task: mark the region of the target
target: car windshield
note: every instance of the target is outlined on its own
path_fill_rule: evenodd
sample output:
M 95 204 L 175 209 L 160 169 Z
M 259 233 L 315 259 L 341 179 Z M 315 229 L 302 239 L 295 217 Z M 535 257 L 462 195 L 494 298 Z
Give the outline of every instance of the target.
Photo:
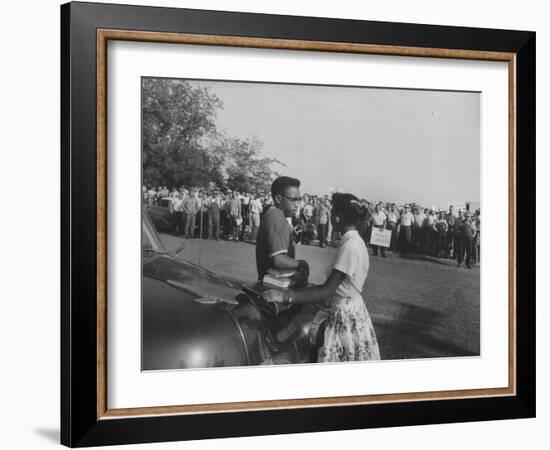
M 162 243 L 158 234 L 149 217 L 146 213 L 142 213 L 142 245 L 143 251 L 150 253 L 167 253 Z

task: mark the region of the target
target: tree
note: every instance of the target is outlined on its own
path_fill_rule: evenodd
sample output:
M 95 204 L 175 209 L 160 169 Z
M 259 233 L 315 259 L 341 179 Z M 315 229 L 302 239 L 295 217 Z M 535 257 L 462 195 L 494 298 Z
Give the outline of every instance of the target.
M 178 186 L 182 184 L 197 185 L 204 185 L 210 181 L 219 179 L 219 161 L 202 145 L 204 138 L 215 131 L 216 111 L 223 106 L 220 100 L 206 88 L 192 87 L 190 83 L 184 80 L 154 79 L 143 80 L 142 96 L 143 179 L 146 185 L 161 185 Z
M 206 88 L 194 87 L 187 81 L 166 79 L 144 79 L 143 84 L 142 120 L 143 154 L 142 163 L 144 184 L 148 186 L 166 185 L 172 187 L 178 187 L 183 184 L 193 186 L 207 186 L 211 181 L 221 187 L 228 187 L 245 192 L 269 191 L 272 180 L 277 174 L 270 166 L 275 163 L 282 164 L 277 159 L 261 157 L 260 153 L 262 145 L 258 140 L 245 140 L 229 137 L 217 131 L 215 123 L 217 111 L 223 107 L 222 102 Z
M 238 190 L 242 192 L 269 192 L 272 181 L 279 174 L 270 167 L 274 164 L 285 165 L 277 159 L 260 156 L 262 144 L 256 140 L 244 140 L 236 138 L 227 138 L 225 143 L 228 162 L 226 170 L 227 178 L 226 183 L 229 188 Z

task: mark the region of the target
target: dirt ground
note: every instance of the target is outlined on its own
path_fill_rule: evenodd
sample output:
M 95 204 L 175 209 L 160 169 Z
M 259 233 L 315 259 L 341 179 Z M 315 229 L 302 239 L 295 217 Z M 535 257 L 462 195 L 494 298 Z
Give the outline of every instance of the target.
M 391 359 L 466 356 L 480 355 L 480 268 L 475 266 L 471 269 L 456 266 L 456 262 L 451 260 L 419 257 L 403 257 L 389 253 L 388 258 L 374 257 L 370 251 L 370 269 L 363 291 L 363 296 L 374 325 L 383 359 Z M 257 279 L 255 260 L 255 246 L 246 242 L 223 241 L 192 239 L 188 240 L 162 233 L 161 237 L 168 250 L 173 249 L 180 243 L 184 243 L 184 251 L 177 257 L 190 261 L 228 278 L 243 283 L 249 283 Z M 336 251 L 335 247 L 297 246 L 297 258 L 307 260 L 311 269 L 310 282 L 323 283 Z

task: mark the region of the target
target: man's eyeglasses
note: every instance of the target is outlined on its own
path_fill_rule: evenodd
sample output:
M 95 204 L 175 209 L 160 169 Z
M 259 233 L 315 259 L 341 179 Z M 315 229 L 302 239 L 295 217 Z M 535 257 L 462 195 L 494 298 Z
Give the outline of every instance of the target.
M 298 203 L 302 201 L 302 197 L 290 197 L 283 194 L 279 194 L 284 197 L 288 200 L 293 203 Z

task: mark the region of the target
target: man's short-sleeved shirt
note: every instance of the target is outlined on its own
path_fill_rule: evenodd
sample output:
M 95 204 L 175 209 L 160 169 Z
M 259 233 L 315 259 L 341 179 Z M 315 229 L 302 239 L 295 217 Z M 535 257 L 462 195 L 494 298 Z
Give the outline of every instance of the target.
M 241 213 L 241 202 L 239 198 L 238 197 L 230 200 L 229 207 L 229 212 L 232 217 L 240 217 Z
M 453 227 L 455 224 L 457 218 L 454 214 L 448 213 L 447 213 L 445 217 L 447 222 L 449 226 Z
M 438 221 L 438 220 L 436 216 L 431 214 L 428 214 L 425 219 L 424 226 L 427 227 L 433 227 L 435 223 L 436 225 Z
M 400 217 L 400 225 L 405 226 L 411 226 L 414 221 L 414 217 L 412 213 L 408 212 L 404 212 Z
M 329 212 L 328 208 L 324 205 L 323 205 L 319 207 L 319 216 L 320 224 L 327 224 L 329 220 Z
M 261 214 L 263 207 L 261 202 L 259 199 L 255 199 L 250 202 L 250 212 L 254 214 Z
M 414 225 L 417 227 L 421 228 L 423 225 L 426 218 L 426 215 L 423 213 L 419 213 L 414 215 Z
M 305 204 L 303 212 L 305 217 L 311 218 L 313 216 L 314 208 L 311 204 Z
M 172 210 L 180 212 L 183 211 L 183 201 L 184 200 L 177 197 L 172 200 Z
M 385 213 L 382 211 L 378 211 L 380 212 L 374 212 L 372 216 L 373 220 L 373 225 L 376 226 L 382 226 L 387 218 Z
M 186 212 L 192 213 L 196 213 L 199 208 L 199 202 L 197 198 L 195 197 L 188 197 L 184 199 L 183 206 Z
M 393 211 L 389 210 L 387 214 L 387 219 L 388 223 L 396 223 L 398 222 L 400 218 L 400 214 L 398 210 Z
M 256 251 L 256 262 L 258 274 L 258 279 L 261 280 L 271 266 L 271 258 L 279 254 L 287 254 L 290 258 L 295 258 L 295 252 L 294 243 L 292 237 L 292 229 L 285 217 L 281 209 L 274 207 L 270 207 L 261 217 L 260 225 L 258 233 Z

